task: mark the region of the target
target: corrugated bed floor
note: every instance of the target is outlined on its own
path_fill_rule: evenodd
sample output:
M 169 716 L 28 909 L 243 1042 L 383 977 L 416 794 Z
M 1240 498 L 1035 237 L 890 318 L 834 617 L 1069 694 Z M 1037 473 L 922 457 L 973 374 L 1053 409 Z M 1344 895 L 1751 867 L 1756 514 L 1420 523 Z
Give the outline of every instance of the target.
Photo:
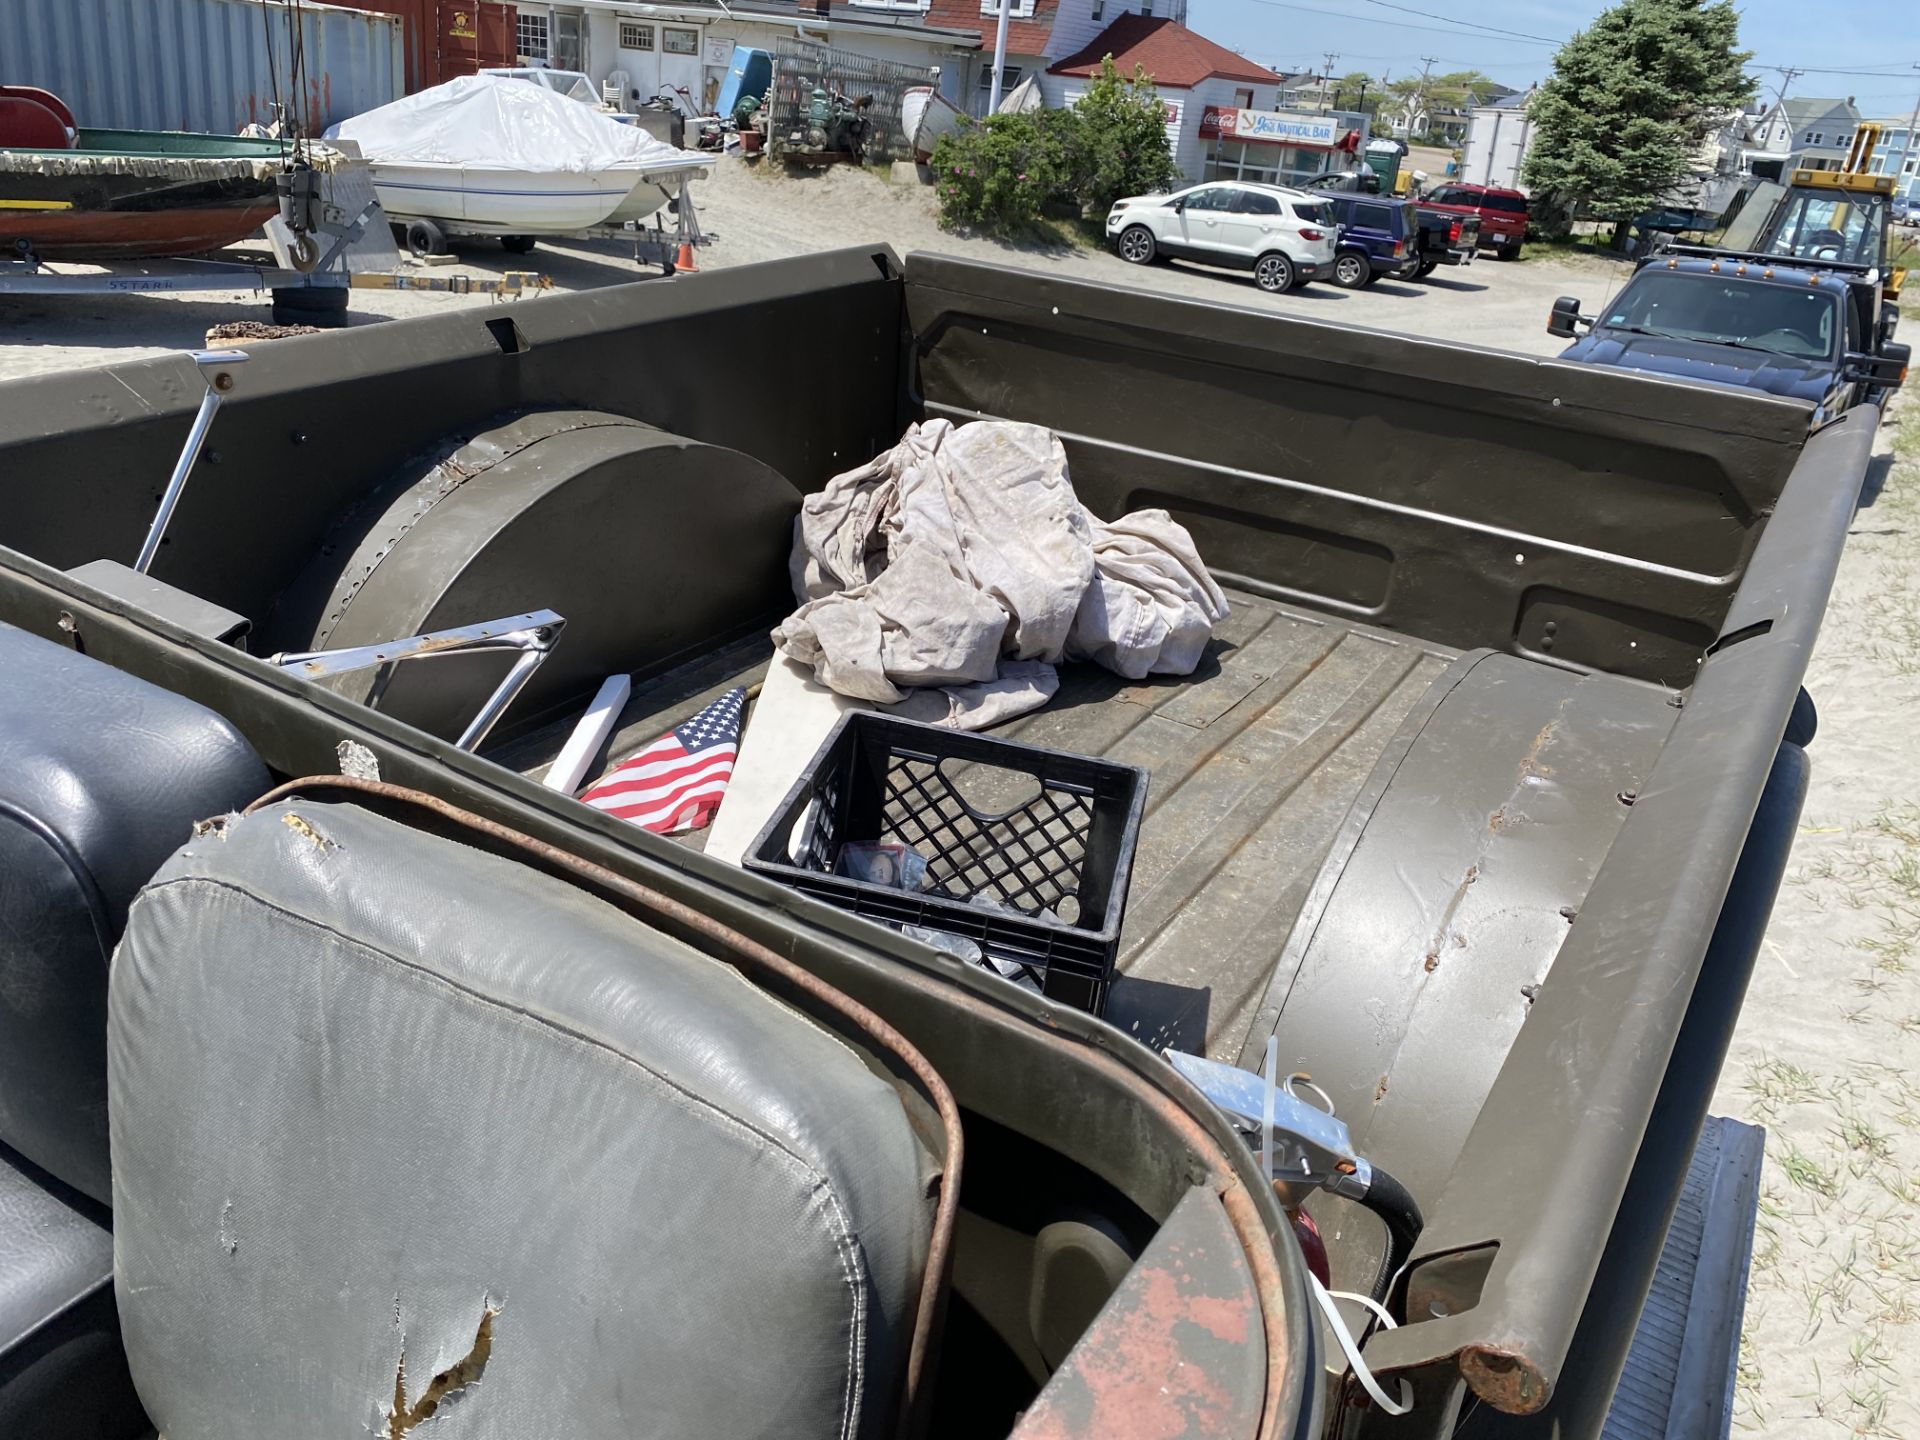
M 1410 708 L 1456 652 L 1230 591 L 1233 609 L 1194 676 L 1131 682 L 1090 664 L 1066 667 L 1060 692 L 1047 708 L 993 732 L 1006 738 L 1143 765 L 1152 775 L 1123 934 L 1120 972 L 1106 1018 L 1150 1043 L 1236 1054 L 1287 934 L 1354 795 Z M 610 753 L 624 754 L 655 737 L 734 685 L 754 683 L 765 674 L 768 644 L 758 637 L 638 687 Z

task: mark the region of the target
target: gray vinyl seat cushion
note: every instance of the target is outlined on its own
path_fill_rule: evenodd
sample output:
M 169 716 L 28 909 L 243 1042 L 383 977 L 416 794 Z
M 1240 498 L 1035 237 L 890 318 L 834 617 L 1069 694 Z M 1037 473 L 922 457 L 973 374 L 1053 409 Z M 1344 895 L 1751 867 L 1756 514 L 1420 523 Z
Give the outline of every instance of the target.
M 934 1165 L 892 1084 L 846 1043 L 722 965 L 561 881 L 349 805 L 292 800 L 194 840 L 170 860 L 136 903 L 112 973 L 109 1034 L 117 1287 L 136 1384 L 161 1433 L 178 1437 L 314 1437 L 405 1430 L 437 1402 L 433 1433 L 453 1437 L 875 1436 L 892 1423 L 932 1225 Z

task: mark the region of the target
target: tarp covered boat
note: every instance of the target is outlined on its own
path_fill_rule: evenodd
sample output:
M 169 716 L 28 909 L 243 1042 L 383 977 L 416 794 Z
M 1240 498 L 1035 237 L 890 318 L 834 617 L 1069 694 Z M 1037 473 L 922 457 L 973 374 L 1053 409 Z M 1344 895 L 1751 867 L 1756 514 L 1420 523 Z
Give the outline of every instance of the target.
M 388 214 L 396 220 L 427 219 L 453 233 L 527 236 L 575 233 L 600 225 L 644 218 L 660 208 L 681 180 L 707 171 L 715 157 L 681 150 L 546 88 L 467 75 L 335 125 L 326 138 L 353 141 L 372 168 L 375 191 Z

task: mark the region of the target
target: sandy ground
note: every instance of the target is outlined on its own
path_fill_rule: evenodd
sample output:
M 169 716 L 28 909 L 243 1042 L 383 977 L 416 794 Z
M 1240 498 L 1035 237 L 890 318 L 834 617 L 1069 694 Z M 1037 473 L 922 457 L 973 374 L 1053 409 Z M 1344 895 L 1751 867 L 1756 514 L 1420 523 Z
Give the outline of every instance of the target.
M 1767 1153 L 1738 1386 L 1737 1428 L 1772 1435 L 1920 1436 L 1920 748 L 1909 725 L 1920 699 L 1920 403 L 1909 393 L 1885 428 L 1806 681 L 1820 713 L 1811 789 L 1793 854 L 1717 1094 L 1714 1109 L 1767 1127 Z
M 1716 1099 L 1716 1110 L 1768 1127 L 1768 1157 L 1739 1382 L 1737 1426 L 1751 1433 L 1920 1436 L 1920 743 L 1902 721 L 1920 702 L 1920 402 L 1909 400 L 1883 437 L 1807 683 L 1822 712 L 1803 827 Z M 1625 271 L 1600 261 L 1479 262 L 1412 285 L 1383 282 L 1361 293 L 1319 284 L 1285 297 L 1266 296 L 1243 277 L 1183 264 L 1140 271 L 1106 253 L 1065 245 L 1042 251 L 944 235 L 934 225 L 925 190 L 845 169 L 791 181 L 730 161 L 696 190 L 702 223 L 715 238 L 698 256 L 703 270 L 881 240 L 898 250 L 931 249 L 1079 277 L 1546 355 L 1562 347 L 1543 328 L 1552 298 L 1571 293 L 1596 310 Z M 194 347 L 211 323 L 266 317 L 261 299 L 240 293 L 197 299 L 145 296 L 0 299 L 0 378 Z M 480 241 L 450 273 L 497 274 L 512 268 L 540 269 L 563 291 L 621 282 L 641 274 L 618 242 L 546 244 L 524 259 Z M 355 292 L 353 323 L 499 303 L 541 304 L 403 293 Z

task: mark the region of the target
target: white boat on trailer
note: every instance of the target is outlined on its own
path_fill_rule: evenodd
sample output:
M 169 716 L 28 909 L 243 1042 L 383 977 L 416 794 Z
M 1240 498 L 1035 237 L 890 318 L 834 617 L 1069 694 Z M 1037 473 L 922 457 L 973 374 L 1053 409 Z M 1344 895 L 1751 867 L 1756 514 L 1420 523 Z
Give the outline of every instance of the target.
M 571 235 L 647 219 L 715 163 L 712 155 L 680 150 L 542 87 L 463 77 L 346 121 L 328 131 L 329 139 L 356 144 L 371 168 L 374 189 L 390 219 L 406 228 L 408 245 L 418 254 L 443 249 L 446 237 L 492 236 L 514 251 L 530 250 L 539 237 Z

